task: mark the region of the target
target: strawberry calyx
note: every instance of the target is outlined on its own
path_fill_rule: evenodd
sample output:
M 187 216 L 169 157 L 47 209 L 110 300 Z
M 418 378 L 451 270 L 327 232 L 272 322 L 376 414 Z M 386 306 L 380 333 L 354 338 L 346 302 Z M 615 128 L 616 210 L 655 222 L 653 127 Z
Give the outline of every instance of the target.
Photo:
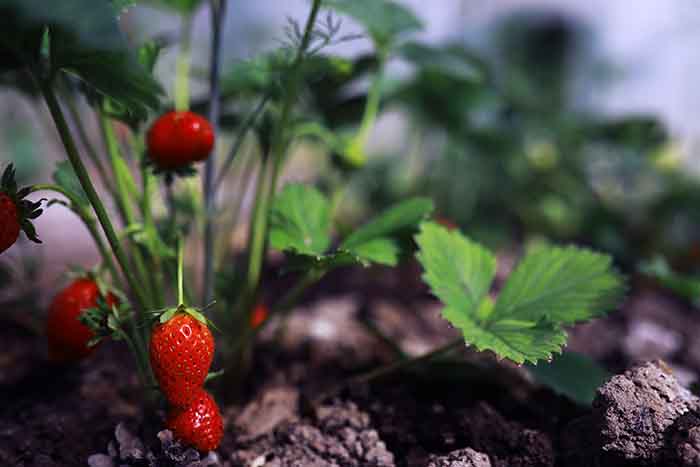
M 17 209 L 19 225 L 22 230 L 29 239 L 36 243 L 42 243 L 38 237 L 34 226 L 31 221 L 39 217 L 42 213 L 41 204 L 47 199 L 41 199 L 35 202 L 24 198 L 32 192 L 32 187 L 26 187 L 19 189 L 15 178 L 16 172 L 13 164 L 9 164 L 4 171 L 0 180 L 0 192 L 9 197 L 14 203 Z
M 170 320 L 175 316 L 179 314 L 187 314 L 206 326 L 219 330 L 214 323 L 203 314 L 203 311 L 212 306 L 213 304 L 208 305 L 203 309 L 188 306 L 184 304 L 181 304 L 176 307 L 171 308 L 167 308 L 163 310 L 158 310 L 154 312 L 158 317 L 158 323 L 163 324 Z

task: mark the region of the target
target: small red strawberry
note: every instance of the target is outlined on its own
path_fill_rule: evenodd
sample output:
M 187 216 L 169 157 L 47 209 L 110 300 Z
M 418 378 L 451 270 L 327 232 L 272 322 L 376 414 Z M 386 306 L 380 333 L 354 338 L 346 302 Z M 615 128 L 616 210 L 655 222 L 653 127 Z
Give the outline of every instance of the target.
M 250 318 L 250 324 L 253 329 L 256 329 L 260 326 L 266 321 L 269 314 L 269 310 L 266 304 L 262 302 L 258 302 L 253 311 Z
M 150 344 L 150 362 L 161 389 L 168 401 L 173 405 L 183 407 L 189 405 L 198 394 L 205 381 L 214 356 L 214 338 L 203 317 L 199 320 L 193 315 L 197 311 L 180 306 L 174 315 L 154 328 L 151 335 Z
M 163 115 L 156 120 L 149 130 L 147 136 L 147 147 L 148 155 L 158 169 L 177 169 L 185 167 L 193 163 L 207 159 L 212 151 L 215 137 L 213 129 L 208 120 L 201 116 L 189 111 L 172 111 Z
M 37 243 L 41 243 L 37 236 L 31 220 L 35 219 L 43 212 L 40 208 L 42 201 L 34 202 L 24 199 L 30 192 L 30 188 L 18 189 L 15 179 L 15 170 L 11 163 L 5 170 L 0 181 L 0 254 L 12 246 L 18 239 L 20 231 L 24 231 L 29 239 Z
M 212 396 L 203 389 L 198 389 L 194 399 L 187 407 L 170 407 L 165 426 L 172 431 L 176 437 L 186 444 L 190 445 L 203 452 L 207 452 L 217 448 L 223 436 L 223 423 L 218 406 Z
M 97 307 L 101 294 L 98 285 L 92 278 L 82 278 L 75 281 L 56 295 L 51 304 L 49 309 L 46 328 L 50 360 L 60 362 L 73 361 L 78 360 L 92 353 L 94 347 L 88 346 L 88 342 L 95 336 L 92 330 L 78 320 L 85 310 Z M 108 292 L 105 302 L 110 306 L 117 303 L 116 297 Z

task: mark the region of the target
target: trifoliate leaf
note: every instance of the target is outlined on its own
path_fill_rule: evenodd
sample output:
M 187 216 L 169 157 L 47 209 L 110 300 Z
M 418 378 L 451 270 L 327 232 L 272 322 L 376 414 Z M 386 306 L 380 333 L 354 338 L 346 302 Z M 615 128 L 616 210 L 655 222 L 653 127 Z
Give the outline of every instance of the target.
M 571 324 L 601 316 L 617 304 L 624 291 L 623 279 L 612 269 L 612 257 L 585 249 L 570 246 L 564 248 L 547 246 L 538 248 L 525 256 L 508 279 L 493 310 L 492 320 L 513 319 L 536 321 L 543 318 L 562 324 Z
M 481 350 L 491 350 L 499 356 L 519 363 L 550 359 L 553 353 L 559 353 L 567 338 L 563 326 L 599 316 L 613 306 L 620 297 L 623 290 L 623 280 L 612 268 L 611 257 L 575 247 L 560 248 L 554 247 L 539 248 L 525 257 L 507 281 L 501 294 L 494 304 L 487 295 L 495 270 L 495 259 L 488 251 L 456 231 L 450 231 L 434 222 L 423 223 L 416 239 L 420 250 L 417 256 L 425 270 L 424 278 L 435 295 L 446 304 L 443 316 L 462 331 L 467 343 Z
M 330 235 L 331 219 L 329 202 L 318 190 L 310 186 L 301 184 L 288 184 L 277 196 L 273 204 L 270 214 L 270 243 L 273 248 L 283 251 L 291 251 L 301 254 L 316 256 L 321 256 L 327 249 L 330 243 Z
M 349 16 L 365 27 L 368 33 L 379 47 L 389 46 L 400 34 L 420 30 L 422 25 L 419 19 L 408 9 L 391 0 L 324 0 L 323 6 Z
M 424 269 L 423 279 L 430 286 L 432 291 L 443 303 L 457 311 L 476 317 L 476 311 L 489 290 L 495 273 L 496 265 L 495 257 L 485 248 L 462 235 L 456 230 L 451 231 L 434 222 L 424 222 L 416 238 L 419 248 L 418 258 Z

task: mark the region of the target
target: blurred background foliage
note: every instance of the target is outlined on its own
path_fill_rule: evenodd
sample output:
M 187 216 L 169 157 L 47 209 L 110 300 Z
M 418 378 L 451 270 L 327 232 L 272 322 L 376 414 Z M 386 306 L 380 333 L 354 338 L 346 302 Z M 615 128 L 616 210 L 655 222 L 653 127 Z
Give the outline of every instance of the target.
M 631 270 L 655 256 L 667 258 L 671 270 L 692 275 L 700 270 L 700 191 L 697 178 L 681 164 L 681 148 L 654 115 L 601 116 L 575 103 L 570 89 L 577 84 L 578 61 L 591 37 L 586 29 L 567 16 L 547 11 L 507 14 L 493 28 L 489 50 L 475 49 L 456 39 L 444 43 L 422 42 L 409 35 L 394 47 L 390 63 L 401 63 L 404 73 L 390 73 L 383 83 L 383 114 L 398 114 L 401 125 L 379 125 L 372 140 L 400 140 L 398 145 L 373 144 L 368 164 L 360 169 L 347 167 L 333 142 L 330 147 L 333 157 L 314 166 L 318 178 L 330 187 L 337 177 L 350 177 L 351 185 L 341 205 L 341 223 L 365 218 L 408 196 L 422 195 L 434 198 L 439 215 L 491 247 L 504 247 L 545 237 L 555 241 L 574 241 L 613 253 L 625 268 Z M 368 80 L 377 67 L 377 57 L 367 51 L 348 58 L 338 46 L 318 53 L 304 69 L 305 90 L 296 117 L 311 130 L 308 135 L 312 141 L 323 140 L 328 129 L 340 133 L 360 120 L 366 98 Z M 225 131 L 234 131 L 262 99 L 277 100 L 284 52 L 254 51 L 249 59 L 229 64 L 223 79 L 224 110 L 221 123 Z M 40 136 L 26 120 L 7 115 L 2 121 L 3 158 L 16 162 L 20 181 L 36 180 L 36 172 L 47 172 Z M 143 36 L 142 24 L 127 13 L 124 20 L 132 38 Z M 269 120 L 263 115 L 256 126 L 258 140 L 264 145 L 269 135 Z M 195 110 L 206 107 L 206 87 L 201 79 L 199 90 L 195 84 Z M 167 20 L 163 30 L 151 31 L 166 47 L 165 56 L 175 39 L 167 35 Z M 2 82 L 21 89 L 26 82 L 21 75 L 5 75 Z M 177 10 L 195 8 L 199 2 L 159 2 Z M 203 65 L 205 53 L 195 56 L 195 67 Z M 167 65 L 160 64 L 156 71 L 167 76 Z M 161 15 L 173 15 L 167 8 Z

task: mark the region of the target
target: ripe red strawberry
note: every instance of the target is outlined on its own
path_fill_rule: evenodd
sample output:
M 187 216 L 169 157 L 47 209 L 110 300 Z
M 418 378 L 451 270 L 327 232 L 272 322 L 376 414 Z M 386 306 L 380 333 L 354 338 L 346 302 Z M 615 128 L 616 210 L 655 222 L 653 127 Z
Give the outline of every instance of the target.
M 147 135 L 147 148 L 149 157 L 159 169 L 176 169 L 185 167 L 192 163 L 207 159 L 213 149 L 215 136 L 213 129 L 210 124 L 204 117 L 188 111 L 172 111 L 161 116 L 154 122 Z
M 36 219 L 43 211 L 40 209 L 41 201 L 35 202 L 24 199 L 30 192 L 29 188 L 18 190 L 17 184 L 15 180 L 15 170 L 11 163 L 4 171 L 0 184 L 0 254 L 12 246 L 17 240 L 21 231 L 24 231 L 27 237 L 31 240 L 37 243 L 41 243 L 36 234 L 36 232 L 31 220 Z
M 170 407 L 165 426 L 172 431 L 176 437 L 186 444 L 190 445 L 203 452 L 207 452 L 217 448 L 223 436 L 223 423 L 218 406 L 212 396 L 207 392 L 200 388 L 192 402 L 187 407 Z
M 214 338 L 207 325 L 199 321 L 185 311 L 178 311 L 172 318 L 156 326 L 153 330 L 150 341 L 150 360 L 154 373 L 162 391 L 169 402 L 173 405 L 183 407 L 189 405 L 198 394 L 206 378 L 214 356 Z
M 250 318 L 250 324 L 253 329 L 256 329 L 263 324 L 266 320 L 269 314 L 269 310 L 267 306 L 264 302 L 258 302 L 253 311 Z
M 101 296 L 98 284 L 91 278 L 82 278 L 75 281 L 56 295 L 49 308 L 46 331 L 47 333 L 49 358 L 54 361 L 64 362 L 78 360 L 92 353 L 95 347 L 89 347 L 88 342 L 95 336 L 92 330 L 78 320 L 85 310 L 98 306 L 98 300 Z M 110 306 L 117 303 L 117 299 L 113 294 L 109 293 L 104 301 Z

